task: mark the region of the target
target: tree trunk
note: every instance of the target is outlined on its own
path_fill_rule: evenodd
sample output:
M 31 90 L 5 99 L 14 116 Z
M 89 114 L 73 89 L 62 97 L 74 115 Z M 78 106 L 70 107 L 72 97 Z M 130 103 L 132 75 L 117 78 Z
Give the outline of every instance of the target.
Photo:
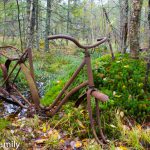
M 150 47 L 150 0 L 148 2 L 148 18 L 149 30 L 149 49 Z
M 28 21 L 27 37 L 27 48 L 33 48 L 34 38 L 34 34 L 35 28 L 34 30 L 35 26 L 35 0 L 27 0 L 28 4 L 30 4 L 30 10 L 28 18 L 29 16 Z
M 90 0 L 91 5 L 90 6 L 90 14 L 91 12 L 90 20 L 90 24 L 91 32 L 90 30 L 91 34 L 91 40 L 93 44 L 94 42 L 94 31 L 93 27 L 94 29 L 93 18 L 93 8 L 94 0 Z
M 81 36 L 83 36 L 83 40 L 87 39 L 86 34 L 86 15 L 85 15 L 87 11 L 86 6 L 84 6 L 83 11 L 84 11 L 83 22 L 83 33 L 82 31 L 83 35 Z
M 69 34 L 70 22 L 70 0 L 68 0 L 68 4 L 67 17 L 67 34 Z
M 46 20 L 46 27 L 45 40 L 45 51 L 49 51 L 49 42 L 47 37 L 49 36 L 50 31 L 50 27 L 51 13 L 51 8 L 52 0 L 47 0 L 47 7 Z
M 23 47 L 22 34 L 21 26 L 20 15 L 20 9 L 19 2 L 20 1 L 16 0 L 17 3 L 18 15 L 17 14 L 18 19 L 19 33 L 20 41 L 21 47 L 21 51 L 23 51 Z
M 35 16 L 36 26 L 36 30 L 35 28 L 36 32 L 36 49 L 39 50 L 39 0 L 35 0 L 36 4 L 35 2 Z
M 127 44 L 128 27 L 128 0 L 120 0 L 120 35 L 119 50 L 120 52 L 124 53 L 126 52 Z
M 140 28 L 140 23 L 141 11 L 143 0 L 133 0 L 132 4 L 132 8 L 130 22 L 130 45 L 131 57 L 137 59 L 139 55 L 139 50 L 140 46 L 139 44 Z
M 116 29 L 117 28 L 114 28 L 110 20 L 106 10 L 102 4 L 102 6 L 103 12 L 107 22 L 112 31 L 113 34 L 115 38 L 115 42 L 118 43 L 118 40 L 119 34 Z M 110 33 L 109 32 L 109 34 L 110 34 Z
M 6 33 L 5 29 L 6 19 L 6 3 L 7 2 L 3 1 L 4 11 L 4 16 L 3 25 L 4 23 L 3 28 L 3 44 L 5 41 L 5 33 L 6 35 L 5 31 Z
M 71 33 L 70 32 L 70 0 L 68 0 L 68 4 L 67 15 L 67 34 Z M 68 40 L 66 40 L 67 46 L 68 44 Z

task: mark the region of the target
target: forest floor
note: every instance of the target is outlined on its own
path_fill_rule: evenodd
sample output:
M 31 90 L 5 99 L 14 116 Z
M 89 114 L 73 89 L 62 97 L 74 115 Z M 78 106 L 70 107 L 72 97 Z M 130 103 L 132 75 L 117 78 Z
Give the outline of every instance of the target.
M 150 123 L 143 124 L 139 124 L 125 116 L 124 112 L 118 109 L 108 112 L 114 115 L 113 122 L 107 122 L 106 126 L 110 128 L 106 133 L 108 144 L 98 145 L 96 142 L 91 133 L 90 127 L 88 119 L 88 114 L 85 107 L 83 106 L 76 108 L 73 107 L 73 101 L 68 102 L 55 117 L 51 118 L 39 115 L 32 115 L 25 110 L 21 110 L 18 108 L 11 105 L 7 106 L 6 103 L 1 103 L 1 108 L 0 113 L 1 117 L 0 122 L 0 145 L 5 147 L 3 143 L 10 143 L 14 141 L 19 144 L 18 149 L 27 150 L 27 149 L 42 150 L 48 150 L 46 149 L 55 150 L 135 150 L 145 150 L 143 149 L 149 150 L 150 146 Z M 67 78 L 70 70 L 69 69 L 67 73 L 66 65 L 73 69 L 80 63 L 82 54 L 80 52 L 77 57 L 70 49 L 68 54 L 65 50 L 65 52 L 60 52 L 59 50 L 45 55 L 46 54 L 37 51 L 34 55 L 34 63 L 36 78 L 39 85 L 39 91 L 42 96 L 50 89 L 53 85 L 52 81 L 57 82 L 61 82 L 62 78 Z M 26 82 L 22 80 L 22 75 L 18 81 L 18 83 L 22 89 L 26 88 Z M 73 63 L 76 66 L 68 66 Z M 56 94 L 60 87 L 57 87 Z M 99 55 L 95 54 L 95 55 L 96 57 Z M 110 131 L 111 129 L 111 133 L 107 133 Z M 15 147 L 11 149 L 15 149 Z

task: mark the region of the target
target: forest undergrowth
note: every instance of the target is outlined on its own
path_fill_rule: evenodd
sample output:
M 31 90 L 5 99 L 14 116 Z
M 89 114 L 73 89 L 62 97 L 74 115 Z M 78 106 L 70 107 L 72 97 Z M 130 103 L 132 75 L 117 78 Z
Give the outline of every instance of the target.
M 70 150 L 68 149 L 78 150 L 82 149 L 89 150 L 99 150 L 103 149 L 118 150 L 133 150 L 135 149 L 142 150 L 150 148 L 150 130 L 149 126 L 150 112 L 150 86 L 149 82 L 145 85 L 146 63 L 144 59 L 136 60 L 129 58 L 128 54 L 124 55 L 116 53 L 114 62 L 108 53 L 102 56 L 98 49 L 92 57 L 92 64 L 95 86 L 101 91 L 109 96 L 109 101 L 105 103 L 100 103 L 100 111 L 102 124 L 102 128 L 108 140 L 108 144 L 100 146 L 95 141 L 91 132 L 88 114 L 86 108 L 86 103 L 84 103 L 77 108 L 74 107 L 75 100 L 85 91 L 85 89 L 81 90 L 72 96 L 69 100 L 53 118 L 48 118 L 44 119 L 40 116 L 36 115 L 32 118 L 25 117 L 21 118 L 17 116 L 13 115 L 13 117 L 7 116 L 0 120 L 0 125 L 1 135 L 0 141 L 3 142 L 6 140 L 10 141 L 14 139 L 20 143 L 20 149 L 27 149 L 35 148 L 46 149 L 63 149 Z M 78 50 L 72 53 L 68 53 L 58 50 L 53 50 L 50 52 L 44 53 L 38 52 L 34 53 L 34 64 L 36 79 L 37 82 L 43 83 L 44 87 L 42 88 L 44 95 L 42 95 L 41 103 L 46 106 L 51 104 L 82 60 L 83 54 Z M 84 68 L 70 88 L 70 89 L 87 79 L 86 72 L 86 68 Z M 22 90 L 26 87 L 26 82 L 21 74 L 17 81 L 17 83 Z M 95 104 L 93 98 L 92 100 L 93 113 Z

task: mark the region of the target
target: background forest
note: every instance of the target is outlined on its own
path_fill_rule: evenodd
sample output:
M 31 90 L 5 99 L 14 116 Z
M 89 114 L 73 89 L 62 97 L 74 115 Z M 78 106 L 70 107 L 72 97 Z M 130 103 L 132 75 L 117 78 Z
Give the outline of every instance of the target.
M 128 0 L 122 1 L 116 0 L 112 1 L 104 0 L 68 0 L 60 0 L 56 1 L 52 0 L 46 1 L 38 0 L 26 1 L 22 0 L 17 1 L 13 0 L 9 1 L 1 1 L 0 5 L 1 17 L 0 16 L 1 26 L 0 31 L 2 44 L 7 42 L 14 43 L 22 43 L 22 47 L 25 47 L 31 43 L 31 46 L 39 50 L 40 48 L 44 49 L 48 51 L 46 36 L 54 34 L 68 34 L 80 39 L 88 43 L 92 43 L 97 37 L 104 36 L 110 36 L 118 51 L 122 51 L 122 46 L 126 48 L 128 47 L 132 40 L 128 33 L 131 35 L 131 28 L 135 29 L 140 31 L 140 44 L 142 48 L 148 47 L 149 43 L 149 9 L 148 0 L 139 1 L 139 4 L 136 4 L 136 2 Z M 134 16 L 137 27 L 134 28 L 133 21 Z M 38 47 L 45 42 L 45 47 Z M 140 12 L 136 15 L 137 11 L 142 11 Z M 126 41 L 123 44 L 122 41 Z
M 83 94 L 82 89 L 73 95 L 69 100 L 55 116 L 50 119 L 48 111 L 45 116 L 38 114 L 32 116 L 32 112 L 26 110 L 1 100 L 1 90 L 0 93 L 0 144 L 9 141 L 15 141 L 20 144 L 19 149 L 28 149 L 73 150 L 102 150 L 146 150 L 150 149 L 150 81 L 149 77 L 150 67 L 150 0 L 0 0 L 0 46 L 11 45 L 17 47 L 22 54 L 28 48 L 32 49 L 36 85 L 37 85 L 40 97 L 40 103 L 44 106 L 48 106 L 52 103 L 73 73 L 79 65 L 84 55 L 81 50 L 72 43 L 65 40 L 60 40 L 48 41 L 48 36 L 60 34 L 69 35 L 76 38 L 81 43 L 87 45 L 96 43 L 97 39 L 101 37 L 107 37 L 108 41 L 96 48 L 90 51 L 92 62 L 91 61 L 95 87 L 110 97 L 108 102 L 99 104 L 100 110 L 100 116 L 102 129 L 107 139 L 107 143 L 99 145 L 95 141 L 91 131 L 88 113 L 84 102 L 78 109 L 74 107 L 74 101 Z M 29 89 L 24 76 L 21 72 L 16 80 L 16 84 L 19 90 L 25 97 L 30 98 Z M 82 70 L 71 87 L 76 87 L 80 83 L 87 79 L 86 70 Z M 3 87 L 2 72 L 0 68 L 0 86 Z M 95 111 L 95 104 L 94 99 L 91 100 L 93 112 Z M 0 65 L 5 62 L 0 52 Z M 13 56 L 12 52 L 9 56 Z

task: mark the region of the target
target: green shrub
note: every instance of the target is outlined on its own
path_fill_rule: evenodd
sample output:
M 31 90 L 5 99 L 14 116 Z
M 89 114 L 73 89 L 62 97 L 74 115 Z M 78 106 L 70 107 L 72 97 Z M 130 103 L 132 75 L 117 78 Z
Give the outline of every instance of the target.
M 149 85 L 147 90 L 148 91 L 144 91 L 144 81 L 145 77 L 146 65 L 144 60 L 137 60 L 129 58 L 128 55 L 124 55 L 118 54 L 116 57 L 115 61 L 111 61 L 111 57 L 107 55 L 101 58 L 96 59 L 93 63 L 94 67 L 94 75 L 95 83 L 96 87 L 105 93 L 109 95 L 110 99 L 107 103 L 101 106 L 103 110 L 106 110 L 112 108 L 118 108 L 123 109 L 126 113 L 126 114 L 131 116 L 138 120 L 139 121 L 143 120 L 147 118 L 149 113 L 150 113 L 150 102 L 148 99 L 150 95 L 149 91 L 150 91 Z

